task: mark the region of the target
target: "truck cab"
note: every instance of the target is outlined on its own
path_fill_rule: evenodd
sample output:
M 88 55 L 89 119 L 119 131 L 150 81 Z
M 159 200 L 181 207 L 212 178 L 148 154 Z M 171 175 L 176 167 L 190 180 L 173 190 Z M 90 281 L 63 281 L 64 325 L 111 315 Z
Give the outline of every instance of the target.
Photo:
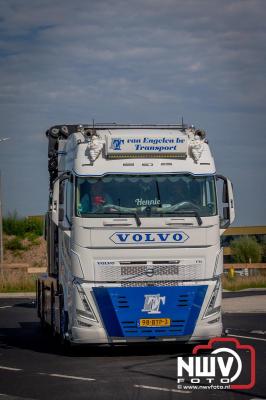
M 229 179 L 217 174 L 205 132 L 185 125 L 99 125 L 79 125 L 57 126 L 48 130 L 50 183 L 49 208 L 46 218 L 46 231 L 49 264 L 47 276 L 40 278 L 38 282 L 38 312 L 42 321 L 51 325 L 53 331 L 65 339 L 77 343 L 109 344 L 154 341 L 198 341 L 220 336 L 222 332 L 221 303 L 221 276 L 223 272 L 223 253 L 220 243 L 220 236 L 233 221 L 235 217 L 232 185 Z M 223 216 L 219 215 L 217 180 L 222 180 L 223 192 L 219 202 L 223 204 Z

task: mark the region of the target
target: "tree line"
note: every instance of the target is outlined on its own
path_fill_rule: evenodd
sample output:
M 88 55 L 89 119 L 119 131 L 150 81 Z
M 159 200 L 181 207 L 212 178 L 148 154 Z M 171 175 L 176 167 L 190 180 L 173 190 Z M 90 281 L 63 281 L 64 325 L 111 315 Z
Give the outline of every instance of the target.
M 260 263 L 266 259 L 266 243 L 259 243 L 254 236 L 243 236 L 233 240 L 230 244 L 231 251 L 233 262 L 238 263 Z

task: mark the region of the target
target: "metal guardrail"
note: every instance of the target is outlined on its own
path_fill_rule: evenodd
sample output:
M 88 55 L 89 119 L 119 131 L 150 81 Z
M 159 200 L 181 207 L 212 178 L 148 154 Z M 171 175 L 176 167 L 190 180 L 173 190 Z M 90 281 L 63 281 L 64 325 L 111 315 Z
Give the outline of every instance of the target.
M 47 272 L 47 268 L 45 267 L 33 267 L 29 265 L 31 264 L 25 263 L 3 263 L 1 266 L 2 271 L 21 270 L 30 274 L 35 274 Z
M 29 265 L 28 263 L 3 263 L 1 266 L 4 270 L 9 269 L 26 269 L 30 266 Z
M 232 268 L 237 269 L 266 269 L 266 263 L 232 263 L 228 264 L 224 264 L 224 269 L 228 269 Z

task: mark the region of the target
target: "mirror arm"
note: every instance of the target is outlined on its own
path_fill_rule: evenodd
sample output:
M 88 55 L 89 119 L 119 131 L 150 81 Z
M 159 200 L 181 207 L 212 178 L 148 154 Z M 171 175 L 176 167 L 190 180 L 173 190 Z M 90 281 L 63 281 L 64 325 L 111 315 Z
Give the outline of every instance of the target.
M 225 176 L 218 174 L 216 176 L 217 181 L 219 179 L 220 179 L 224 181 L 225 182 L 227 182 L 227 178 Z
M 65 180 L 69 178 L 71 175 L 71 171 L 67 171 L 63 173 L 59 178 L 60 183 Z

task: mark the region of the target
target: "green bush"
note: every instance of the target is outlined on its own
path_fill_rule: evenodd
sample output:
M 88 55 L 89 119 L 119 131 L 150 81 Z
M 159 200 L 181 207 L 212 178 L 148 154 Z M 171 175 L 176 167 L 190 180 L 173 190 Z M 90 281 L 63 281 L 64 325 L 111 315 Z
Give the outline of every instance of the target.
M 22 222 L 22 221 L 18 216 L 16 212 L 13 213 L 8 215 L 8 217 L 4 217 L 3 220 L 3 230 L 5 234 L 9 235 L 22 236 L 24 232 L 24 228 Z
M 23 244 L 19 238 L 20 237 L 15 237 L 11 239 L 5 244 L 5 248 L 8 250 L 15 251 L 20 250 L 22 251 L 27 249 L 27 247 L 23 245 Z
M 259 263 L 261 262 L 262 254 L 262 248 L 261 246 L 254 237 L 248 236 L 244 236 L 237 239 L 233 240 L 230 247 L 232 252 L 233 258 L 235 263 Z
M 22 238 L 29 237 L 29 240 L 33 240 L 33 235 L 35 239 L 43 234 L 43 217 L 26 217 L 22 218 L 18 216 L 17 212 L 13 212 L 3 219 L 3 230 L 5 234 L 10 235 L 14 235 Z
M 40 240 L 38 238 L 39 236 L 34 232 L 29 232 L 31 233 L 27 233 L 25 236 L 29 243 L 29 246 L 36 246 L 40 244 Z
M 25 218 L 25 223 L 24 221 L 25 227 L 25 233 L 27 237 L 30 232 L 31 235 L 35 234 L 37 236 L 35 237 L 42 236 L 43 232 L 43 218 L 35 217 L 27 217 L 29 218 Z

